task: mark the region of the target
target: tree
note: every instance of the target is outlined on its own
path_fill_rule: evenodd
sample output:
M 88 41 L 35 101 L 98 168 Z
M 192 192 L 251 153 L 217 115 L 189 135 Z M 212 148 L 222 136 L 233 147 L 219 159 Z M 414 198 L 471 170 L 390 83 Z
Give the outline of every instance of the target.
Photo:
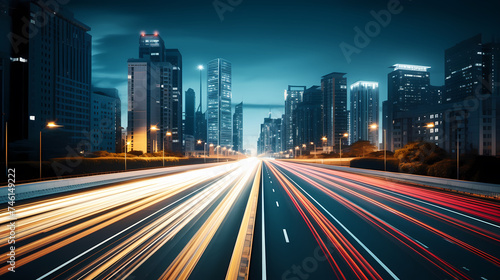
M 348 154 L 349 156 L 358 157 L 367 155 L 377 150 L 377 148 L 368 141 L 360 140 L 351 145 L 350 150 Z
M 410 143 L 406 145 L 402 149 L 396 150 L 394 156 L 400 160 L 400 163 L 418 163 L 422 164 L 431 165 L 442 160 L 447 158 L 447 154 L 446 151 L 432 143 L 420 141 L 421 142 L 416 142 Z

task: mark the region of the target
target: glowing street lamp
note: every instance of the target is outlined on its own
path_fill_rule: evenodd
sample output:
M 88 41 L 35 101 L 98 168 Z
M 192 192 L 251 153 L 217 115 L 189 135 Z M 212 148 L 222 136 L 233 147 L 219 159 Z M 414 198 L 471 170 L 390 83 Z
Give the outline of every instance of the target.
M 316 143 L 314 142 L 310 142 L 311 145 L 314 146 L 314 156 L 316 159 Z
M 163 166 L 165 166 L 164 163 L 165 163 L 164 158 L 165 160 L 165 149 L 164 145 L 165 141 L 163 139 L 162 142 L 162 151 L 163 155 L 162 156 L 163 162 Z M 167 140 L 170 145 L 170 143 L 169 139 L 172 135 L 172 133 L 170 131 L 167 131 L 166 134 Z M 168 146 L 170 146 L 169 144 Z
M 152 151 L 153 153 L 156 152 L 155 146 L 156 147 L 155 139 L 153 139 L 156 138 L 156 131 L 160 130 L 159 129 L 156 125 L 152 125 L 150 128 L 150 130 L 155 132 L 155 137 L 153 138 L 152 141 Z
M 340 145 L 340 163 L 342 167 L 342 138 L 346 138 L 350 135 L 348 133 L 344 133 L 343 136 L 344 137 L 341 137 L 339 141 Z
M 39 157 L 40 155 L 39 162 L 39 173 L 40 181 L 42 178 L 42 130 L 40 130 L 39 141 Z M 46 126 L 46 128 L 52 129 L 55 128 L 63 127 L 62 125 L 58 125 L 54 122 L 48 122 Z
M 125 172 L 127 169 L 127 157 L 128 147 L 131 143 L 129 140 L 127 143 L 126 141 L 125 148 Z

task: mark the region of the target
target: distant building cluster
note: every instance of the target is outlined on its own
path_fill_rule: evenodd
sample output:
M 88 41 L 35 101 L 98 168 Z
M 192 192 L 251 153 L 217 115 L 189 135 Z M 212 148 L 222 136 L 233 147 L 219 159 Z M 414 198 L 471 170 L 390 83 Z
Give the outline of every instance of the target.
M 121 121 L 121 101 L 117 88 L 99 88 L 92 85 L 92 39 L 89 33 L 91 28 L 75 19 L 72 13 L 62 7 L 46 5 L 43 1 L 25 0 L 15 0 L 0 6 L 0 30 L 10 38 L 0 42 L 0 83 L 2 115 L 2 148 L 7 147 L 12 160 L 36 160 L 42 153 L 44 159 L 61 156 L 83 155 L 97 151 L 118 152 L 140 151 L 144 153 L 151 153 L 163 150 L 188 153 L 204 151 L 204 147 L 215 152 L 243 151 L 243 103 L 238 104 L 232 114 L 231 63 L 222 58 L 214 59 L 207 64 L 208 72 L 206 111 L 202 111 L 202 88 L 200 75 L 200 95 L 199 106 L 196 111 L 196 92 L 188 88 L 183 102 L 183 75 L 182 55 L 178 49 L 166 47 L 164 41 L 157 31 L 152 34 L 140 33 L 137 58 L 128 59 L 128 75 L 127 110 L 128 122 L 125 126 Z M 26 30 L 34 30 L 35 34 L 26 34 Z
M 25 1 L 15 0 L 1 6 L 0 15 L 0 32 L 9 36 L 0 42 L 0 85 L 2 113 L 2 147 L 7 147 L 12 160 L 27 160 L 38 159 L 41 153 L 44 160 L 51 157 L 83 154 L 98 150 L 113 152 L 121 150 L 121 102 L 116 89 L 92 88 L 92 62 L 90 27 L 75 19 L 72 13 L 56 5 L 47 5 L 42 1 Z
M 139 37 L 139 59 L 128 59 L 128 120 L 126 140 L 126 150 L 139 151 L 153 153 L 162 150 L 167 150 L 177 152 L 182 152 L 183 148 L 182 101 L 182 55 L 178 49 L 166 49 L 164 41 L 156 31 L 153 35 L 142 33 Z
M 261 127 L 257 153 L 266 155 L 293 157 L 302 152 L 315 153 L 339 152 L 341 145 L 350 145 L 358 141 L 368 141 L 378 148 L 393 151 L 403 148 L 408 143 L 419 141 L 431 142 L 451 153 L 462 153 L 495 156 L 500 155 L 500 127 L 497 123 L 500 112 L 499 70 L 500 60 L 500 42 L 483 43 L 481 35 L 477 35 L 445 50 L 445 80 L 443 86 L 430 85 L 430 67 L 417 65 L 395 64 L 387 76 L 388 99 L 382 102 L 382 118 L 379 117 L 379 82 L 358 81 L 350 85 L 350 104 L 347 103 L 347 80 L 345 73 L 335 72 L 321 77 L 321 86 L 314 86 L 308 89 L 304 86 L 289 86 L 285 93 L 285 114 L 278 119 L 265 118 Z
M 388 74 L 388 100 L 383 102 L 383 128 L 386 134 L 386 144 L 388 150 L 396 150 L 411 142 L 424 141 L 434 143 L 450 153 L 462 153 L 492 156 L 500 156 L 500 127 L 496 122 L 500 113 L 499 71 L 500 43 L 492 42 L 484 44 L 480 34 L 456 44 L 445 51 L 445 85 L 438 87 L 430 85 L 430 78 L 429 67 L 405 65 L 394 65 L 394 71 Z

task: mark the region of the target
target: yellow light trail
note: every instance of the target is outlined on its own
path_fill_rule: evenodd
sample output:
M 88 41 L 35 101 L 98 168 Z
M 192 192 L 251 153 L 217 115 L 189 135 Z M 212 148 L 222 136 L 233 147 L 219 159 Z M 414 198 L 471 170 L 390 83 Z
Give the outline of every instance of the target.
M 240 196 L 244 189 L 252 179 L 260 162 L 256 160 L 252 160 L 253 166 L 248 166 L 240 180 L 236 184 L 223 199 L 195 235 L 189 242 L 173 262 L 159 279 L 187 279 L 192 272 L 213 237 L 217 231 L 230 210 Z
M 166 200 L 184 195 L 184 197 L 154 213 L 104 241 L 96 240 L 96 245 L 83 253 L 75 252 L 75 257 L 39 278 L 49 277 L 53 278 L 76 264 L 81 263 L 83 268 L 73 272 L 71 278 L 88 279 L 98 278 L 107 279 L 129 275 L 186 226 L 196 220 L 221 198 L 225 201 L 224 211 L 219 213 L 221 219 L 228 213 L 228 208 L 235 199 L 235 194 L 239 195 L 250 179 L 248 170 L 254 170 L 260 161 L 249 159 L 240 162 L 135 182 L 120 184 L 81 192 L 21 205 L 18 210 L 17 242 L 35 240 L 19 247 L 16 252 L 16 267 L 20 267 L 112 225 L 140 212 L 160 204 Z M 1 242 L 6 242 L 7 227 L 3 226 L 0 231 L 2 237 Z M 5 224 L 8 220 L 7 214 L 1 213 L 0 221 Z M 0 262 L 6 263 L 6 252 L 1 252 Z M 0 275 L 8 271 L 5 265 L 0 270 Z

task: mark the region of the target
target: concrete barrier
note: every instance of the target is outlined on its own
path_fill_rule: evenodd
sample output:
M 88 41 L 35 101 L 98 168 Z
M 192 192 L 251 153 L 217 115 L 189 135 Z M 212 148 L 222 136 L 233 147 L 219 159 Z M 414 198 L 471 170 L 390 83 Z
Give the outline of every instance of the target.
M 414 184 L 446 190 L 470 194 L 496 199 L 500 199 L 500 185 L 451 179 L 427 176 L 402 173 L 390 172 L 374 170 L 346 167 L 327 165 L 298 161 L 295 162 L 302 163 L 324 168 L 340 171 L 366 175 L 407 183 Z
M 148 170 L 133 171 L 82 177 L 46 181 L 16 185 L 14 193 L 16 202 L 23 200 L 30 199 L 47 195 L 51 195 L 64 192 L 79 190 L 110 184 L 143 178 L 165 175 L 190 170 L 210 167 L 225 163 L 213 163 L 209 164 L 205 164 L 189 165 L 174 167 L 157 168 Z M 8 192 L 8 186 L 0 186 L 0 203 L 8 203 L 8 196 L 13 194 Z

